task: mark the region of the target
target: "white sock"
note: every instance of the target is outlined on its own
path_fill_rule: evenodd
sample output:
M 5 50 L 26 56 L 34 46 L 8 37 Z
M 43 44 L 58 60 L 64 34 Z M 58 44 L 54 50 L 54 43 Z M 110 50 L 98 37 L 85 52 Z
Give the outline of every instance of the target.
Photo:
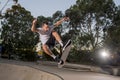
M 56 57 L 53 53 L 51 56 L 54 60 Z
M 60 39 L 59 43 L 63 48 L 63 43 Z

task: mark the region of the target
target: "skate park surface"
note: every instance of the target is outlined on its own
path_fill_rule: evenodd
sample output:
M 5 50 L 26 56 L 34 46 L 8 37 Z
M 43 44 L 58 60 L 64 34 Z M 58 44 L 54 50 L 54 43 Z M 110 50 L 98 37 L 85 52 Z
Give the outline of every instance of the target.
M 43 62 L 45 61 L 37 63 L 35 62 L 29 62 L 17 61 L 4 59 L 0 59 L 0 80 L 75 80 L 73 79 L 78 80 L 120 80 L 120 77 L 118 76 L 111 75 L 109 74 L 105 74 L 97 72 L 94 72 L 89 69 L 89 67 L 85 67 L 85 68 L 82 67 L 80 68 L 67 65 L 66 67 L 62 68 L 58 68 L 56 63 L 50 62 Z

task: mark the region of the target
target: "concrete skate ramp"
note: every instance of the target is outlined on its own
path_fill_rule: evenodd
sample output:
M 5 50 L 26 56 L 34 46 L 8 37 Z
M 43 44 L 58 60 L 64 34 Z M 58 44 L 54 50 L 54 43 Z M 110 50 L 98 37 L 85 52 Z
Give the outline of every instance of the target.
M 21 66 L 15 65 L 10 64 L 0 63 L 0 80 L 60 80 L 62 79 L 57 76 L 43 71 L 40 71 L 40 70 L 25 66 Z

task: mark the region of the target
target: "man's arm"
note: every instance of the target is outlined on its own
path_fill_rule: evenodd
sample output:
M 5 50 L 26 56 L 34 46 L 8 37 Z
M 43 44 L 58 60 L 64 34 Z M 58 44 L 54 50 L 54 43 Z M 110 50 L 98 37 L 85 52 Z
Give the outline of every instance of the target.
M 56 27 L 60 25 L 63 21 L 65 21 L 69 20 L 69 17 L 65 17 L 61 19 L 54 24 L 55 27 L 56 25 Z
M 34 19 L 32 23 L 31 31 L 33 32 L 37 32 L 40 31 L 36 28 L 37 20 L 38 19 Z

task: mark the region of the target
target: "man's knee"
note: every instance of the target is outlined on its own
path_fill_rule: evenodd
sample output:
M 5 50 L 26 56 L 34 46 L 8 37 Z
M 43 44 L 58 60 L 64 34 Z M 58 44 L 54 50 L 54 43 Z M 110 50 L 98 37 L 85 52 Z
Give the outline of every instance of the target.
M 46 51 L 48 49 L 48 45 L 42 45 L 43 50 Z

